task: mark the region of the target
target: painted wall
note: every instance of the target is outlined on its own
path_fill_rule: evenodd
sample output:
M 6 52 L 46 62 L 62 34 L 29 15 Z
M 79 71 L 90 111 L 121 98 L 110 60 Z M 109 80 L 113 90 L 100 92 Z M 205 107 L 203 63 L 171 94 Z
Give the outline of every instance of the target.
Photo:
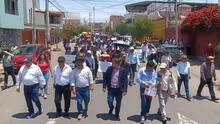
M 5 5 L 4 0 L 0 0 L 0 28 L 16 29 L 23 29 L 24 27 L 24 17 L 23 4 L 23 0 L 18 0 L 18 15 L 14 15 L 5 13 Z

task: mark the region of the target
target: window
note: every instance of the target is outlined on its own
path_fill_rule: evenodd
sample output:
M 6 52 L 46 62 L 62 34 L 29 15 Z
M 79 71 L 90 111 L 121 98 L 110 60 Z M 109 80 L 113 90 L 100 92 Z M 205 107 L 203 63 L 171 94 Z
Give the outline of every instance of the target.
M 5 4 L 5 12 L 9 14 L 18 15 L 18 0 L 4 0 Z

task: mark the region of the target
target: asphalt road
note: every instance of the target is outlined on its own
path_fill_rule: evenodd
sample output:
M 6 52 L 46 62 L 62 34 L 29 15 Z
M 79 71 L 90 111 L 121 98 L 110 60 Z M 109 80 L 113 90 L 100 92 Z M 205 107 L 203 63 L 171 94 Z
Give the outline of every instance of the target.
M 102 92 L 102 84 L 95 84 L 95 91 L 91 93 L 91 102 L 89 108 L 89 117 L 80 121 L 77 120 L 77 114 L 76 101 L 74 96 L 72 97 L 70 113 L 72 119 L 60 118 L 54 118 L 55 116 L 54 91 L 52 87 L 52 80 L 49 83 L 49 92 L 50 94 L 47 99 L 40 98 L 43 105 L 44 110 L 43 114 L 33 119 L 27 119 L 25 118 L 27 111 L 27 109 L 24 97 L 23 92 L 17 94 L 15 87 L 12 87 L 3 91 L 0 91 L 0 108 L 1 112 L 0 117 L 0 124 L 73 124 L 71 123 L 80 124 L 132 124 L 139 123 L 140 105 L 139 87 L 138 85 L 128 88 L 128 94 L 123 99 L 121 111 L 121 121 L 115 121 L 113 117 L 108 118 L 107 113 L 108 113 L 107 94 Z M 193 97 L 192 101 L 190 102 L 183 98 L 178 98 L 176 99 L 170 98 L 167 105 L 167 111 L 168 115 L 173 119 L 167 123 L 172 124 L 220 124 L 220 103 L 215 103 L 210 101 L 209 93 L 207 87 L 204 88 L 202 95 L 205 96 L 202 100 L 195 97 L 197 88 L 199 84 L 199 66 L 195 64 L 192 67 L 192 77 L 190 81 L 190 90 Z M 160 124 L 160 118 L 157 114 L 158 104 L 158 96 L 153 99 L 150 115 L 149 124 Z M 53 53 L 52 62 L 53 68 L 56 63 L 56 59 L 58 56 L 63 54 L 63 52 Z M 217 77 L 220 82 L 220 72 L 218 69 L 217 73 Z M 220 92 L 216 90 L 216 95 L 220 98 Z M 182 94 L 184 94 L 184 87 L 182 87 Z M 101 74 L 99 74 L 99 80 L 101 80 Z

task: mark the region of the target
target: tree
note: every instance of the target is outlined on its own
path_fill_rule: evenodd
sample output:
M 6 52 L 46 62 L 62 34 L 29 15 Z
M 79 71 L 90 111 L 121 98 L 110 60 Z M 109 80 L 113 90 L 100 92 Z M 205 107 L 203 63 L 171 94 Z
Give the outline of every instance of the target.
M 220 27 L 220 6 L 210 6 L 205 8 L 204 8 L 194 12 L 188 15 L 184 21 L 183 22 L 181 26 L 182 31 L 186 31 L 190 30 L 197 31 L 206 31 L 211 29 L 215 29 L 216 27 Z
M 127 35 L 131 33 L 130 30 L 130 24 L 122 23 L 118 25 L 117 25 L 115 29 L 115 32 L 119 33 L 121 35 Z
M 131 33 L 132 37 L 133 37 L 139 40 L 143 40 L 145 37 L 149 37 L 152 36 L 152 35 L 155 31 L 155 25 L 152 20 L 147 19 L 139 18 L 136 17 L 131 28 Z

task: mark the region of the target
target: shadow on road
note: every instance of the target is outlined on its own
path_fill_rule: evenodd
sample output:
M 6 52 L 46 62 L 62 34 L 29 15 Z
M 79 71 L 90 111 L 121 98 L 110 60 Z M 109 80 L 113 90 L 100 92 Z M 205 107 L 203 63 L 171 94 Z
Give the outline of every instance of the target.
M 96 84 L 103 84 L 103 80 L 96 80 L 96 82 L 95 80 Z
M 101 114 L 97 114 L 96 117 L 99 119 L 105 120 L 105 121 L 109 120 L 114 121 L 121 121 L 119 120 L 118 119 L 113 116 L 115 115 L 110 115 L 107 113 L 99 113 Z
M 57 118 L 56 113 L 57 112 L 49 112 L 48 114 L 47 112 L 48 119 L 53 119 Z M 78 114 L 77 112 L 70 112 L 69 115 L 70 118 L 77 118 Z
M 7 86 L 7 88 L 6 88 L 3 86 L 1 86 L 1 91 L 6 90 L 14 86 L 15 85 L 10 85 L 12 86 Z
M 193 99 L 197 100 L 201 101 L 199 100 L 205 100 L 203 99 L 209 100 L 209 97 L 207 96 L 200 96 L 202 97 L 197 96 L 193 96 Z
M 134 115 L 129 117 L 128 116 L 127 120 L 137 123 L 141 122 L 140 121 L 140 115 Z M 151 121 L 156 120 L 161 121 L 161 119 L 160 115 L 156 114 L 149 114 L 148 121 Z
M 29 114 L 26 112 L 22 113 L 18 113 L 11 116 L 14 118 L 21 119 L 28 119 L 25 117 Z

